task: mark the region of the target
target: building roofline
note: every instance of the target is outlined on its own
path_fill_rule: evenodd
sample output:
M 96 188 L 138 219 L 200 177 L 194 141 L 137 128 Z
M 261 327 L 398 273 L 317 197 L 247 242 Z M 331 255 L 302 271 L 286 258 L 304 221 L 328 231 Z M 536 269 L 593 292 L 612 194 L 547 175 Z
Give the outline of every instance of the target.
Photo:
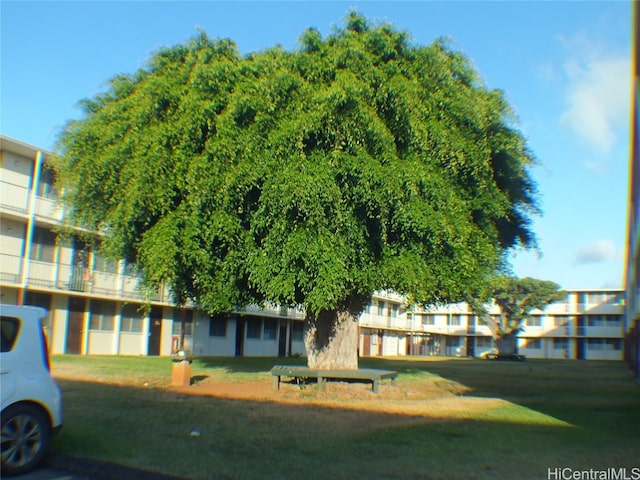
M 52 152 L 42 148 L 24 142 L 0 133 L 0 149 L 12 152 L 18 154 L 30 157 L 35 157 L 36 152 L 42 152 L 46 156 L 52 155 Z

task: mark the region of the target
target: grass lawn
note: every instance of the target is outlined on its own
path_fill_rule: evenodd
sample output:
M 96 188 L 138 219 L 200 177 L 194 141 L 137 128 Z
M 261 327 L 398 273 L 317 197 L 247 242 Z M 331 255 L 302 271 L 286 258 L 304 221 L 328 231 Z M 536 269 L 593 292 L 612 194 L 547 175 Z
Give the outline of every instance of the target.
M 616 468 L 640 468 L 640 386 L 634 382 L 632 374 L 622 362 L 556 361 L 501 362 L 467 359 L 361 359 L 361 367 L 398 370 L 399 376 L 395 388 L 384 382 L 376 396 L 367 384 L 330 382 L 322 393 L 312 384 L 301 387 L 285 383 L 278 392 L 271 389 L 270 366 L 283 363 L 304 364 L 304 359 L 248 358 L 196 358 L 191 366 L 195 384 L 185 388 L 170 388 L 172 364 L 169 358 L 53 356 L 53 371 L 64 393 L 65 426 L 52 445 L 53 451 L 102 460 L 194 479 L 510 479 L 548 479 L 548 468 L 571 468 L 577 470 Z

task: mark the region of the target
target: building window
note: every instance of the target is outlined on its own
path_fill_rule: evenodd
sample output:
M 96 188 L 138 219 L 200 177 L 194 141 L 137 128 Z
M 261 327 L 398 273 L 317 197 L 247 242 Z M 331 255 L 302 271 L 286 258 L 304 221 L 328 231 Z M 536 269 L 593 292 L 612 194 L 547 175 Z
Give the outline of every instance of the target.
M 291 333 L 293 342 L 294 341 L 303 341 L 304 327 L 304 323 L 300 321 L 294 321 L 292 325 L 292 331 Z
M 96 271 L 114 274 L 116 274 L 118 270 L 118 261 L 110 259 L 98 253 L 94 253 L 94 270 Z
M 263 340 L 275 340 L 277 336 L 277 327 L 278 323 L 276 319 L 265 318 L 263 324 Z
M 448 324 L 451 326 L 460 326 L 461 324 L 461 315 L 456 314 L 454 315 L 449 315 L 448 320 Z
M 58 198 L 58 191 L 55 187 L 55 174 L 53 169 L 46 166 L 41 169 L 41 170 L 37 187 L 37 195 L 41 197 L 52 199 Z
M 25 305 L 31 305 L 40 307 L 45 309 L 49 311 L 51 310 L 51 295 L 46 293 L 29 291 L 26 294 Z
M 587 339 L 587 349 L 592 350 L 603 350 L 604 348 L 603 339 L 597 338 L 591 338 Z
M 253 317 L 247 320 L 247 335 L 246 333 L 248 339 L 260 339 L 261 337 L 262 323 L 262 319 Z
M 533 349 L 540 350 L 542 347 L 542 343 L 540 338 L 535 338 L 531 339 L 527 339 L 526 341 L 525 348 L 529 349 Z
M 209 330 L 209 336 L 216 337 L 226 337 L 227 317 L 222 315 L 218 315 L 210 317 Z
M 542 325 L 542 318 L 539 316 L 533 316 L 527 318 L 526 323 L 525 321 L 526 326 L 533 327 L 541 327 Z
M 615 315 L 606 315 L 606 325 L 609 327 L 617 327 L 621 326 L 622 318 L 621 316 Z
M 185 336 L 193 336 L 193 311 L 185 309 L 174 309 L 173 321 L 172 330 L 172 335 L 177 336 L 181 335 L 182 321 L 182 316 L 184 311 L 185 331 Z
M 139 272 L 136 264 L 132 262 L 126 262 L 125 265 L 124 270 L 124 274 L 127 276 L 132 276 L 134 277 L 139 275 Z
M 588 304 L 595 305 L 603 303 L 607 301 L 608 297 L 607 293 L 603 292 L 591 292 L 586 295 Z
M 601 327 L 605 326 L 605 321 L 603 316 L 601 315 L 591 315 L 587 317 L 588 326 L 591 327 Z
M 379 301 L 378 304 L 378 310 L 377 314 L 381 316 L 384 314 L 385 307 L 386 305 L 384 301 Z
M 611 351 L 621 351 L 622 349 L 622 340 L 620 339 L 606 339 L 605 342 L 605 349 Z
M 56 241 L 56 237 L 54 233 L 47 229 L 39 227 L 34 228 L 33 240 L 30 252 L 30 259 L 33 260 L 47 262 L 53 262 Z
M 610 294 L 610 299 L 609 297 L 608 303 L 618 305 L 623 305 L 624 301 L 624 292 L 620 292 L 615 294 Z
M 553 348 L 556 350 L 564 350 L 568 349 L 568 339 L 564 338 L 554 338 L 553 341 Z
M 426 314 L 428 315 L 422 315 L 422 323 L 424 326 L 431 325 L 435 325 L 435 315 Z
M 458 347 L 460 344 L 461 337 L 446 337 L 446 346 L 449 347 Z
M 569 317 L 567 316 L 555 316 L 554 319 L 554 325 L 557 326 L 564 326 L 568 324 L 569 322 Z
M 488 348 L 492 348 L 493 346 L 493 338 L 491 337 L 476 337 L 475 341 L 476 347 L 477 349 Z
M 106 301 L 92 300 L 90 306 L 90 330 L 110 331 L 114 331 L 115 307 L 115 303 Z
M 143 329 L 144 316 L 138 311 L 139 306 L 134 304 L 128 304 L 123 307 L 121 313 L 121 325 L 120 332 L 137 333 L 141 333 Z

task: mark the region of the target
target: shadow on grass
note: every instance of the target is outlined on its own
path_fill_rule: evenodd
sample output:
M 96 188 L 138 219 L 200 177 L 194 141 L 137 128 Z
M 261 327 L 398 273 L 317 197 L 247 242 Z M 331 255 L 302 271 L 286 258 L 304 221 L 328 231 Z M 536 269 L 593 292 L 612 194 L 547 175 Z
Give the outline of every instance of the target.
M 547 478 L 548 468 L 562 467 L 585 468 L 636 466 L 638 447 L 637 429 L 638 413 L 633 418 L 608 416 L 609 423 L 591 428 L 587 419 L 595 414 L 591 406 L 579 403 L 575 407 L 578 428 L 565 426 L 551 418 L 523 415 L 523 406 L 501 398 L 514 390 L 512 380 L 522 376 L 522 372 L 508 368 L 492 372 L 483 365 L 461 362 L 429 362 L 425 365 L 390 362 L 366 361 L 366 365 L 375 368 L 394 368 L 406 375 L 423 368 L 436 375 L 463 383 L 472 389 L 474 397 L 435 399 L 440 403 L 424 401 L 418 413 L 384 413 L 384 404 L 377 411 L 359 410 L 349 405 L 319 405 L 312 401 L 302 404 L 225 399 L 160 388 L 143 388 L 67 380 L 59 380 L 64 395 L 65 427 L 52 446 L 54 451 L 194 479 L 308 479 L 343 478 L 444 479 Z M 552 397 L 560 395 L 566 400 L 578 393 L 563 394 L 561 385 L 565 376 L 554 379 L 561 383 L 538 395 L 549 397 L 542 410 L 559 410 Z M 433 409 L 448 402 L 461 402 L 461 410 L 455 415 L 435 415 Z M 242 371 L 264 371 L 265 359 L 252 362 L 230 362 Z M 208 365 L 229 368 L 223 359 L 218 364 L 212 359 Z M 637 395 L 626 392 L 625 402 L 639 399 Z M 611 405 L 602 403 L 600 407 L 609 412 Z M 492 380 L 485 378 L 493 372 Z
M 464 386 L 465 394 L 478 397 L 503 399 L 553 417 L 573 425 L 593 430 L 595 436 L 599 435 L 598 428 L 606 432 L 608 423 L 620 424 L 620 432 L 623 436 L 640 431 L 640 389 L 633 379 L 633 374 L 623 362 L 606 361 L 529 360 L 522 362 L 499 362 L 469 358 L 402 357 L 394 359 L 369 357 L 360 359 L 360 367 L 394 370 L 399 373 L 399 383 L 411 377 L 418 378 L 426 373 Z M 205 368 L 222 368 L 231 373 L 268 373 L 273 365 L 306 365 L 306 358 L 278 357 L 272 358 L 256 357 L 224 358 L 202 357 L 196 360 Z M 640 435 L 632 438 L 640 451 Z
M 618 431 L 621 436 L 627 436 L 640 452 L 640 435 L 632 432 L 640 432 L 640 389 L 633 379 L 633 374 L 623 362 L 607 361 L 528 360 L 524 362 L 499 362 L 469 358 L 441 360 L 398 359 L 394 360 L 369 358 L 360 362 L 368 367 L 395 369 L 407 375 L 425 372 L 462 384 L 469 389 L 468 395 L 503 399 L 554 417 L 571 424 L 592 431 L 595 436 L 608 430 L 608 425 L 619 425 Z

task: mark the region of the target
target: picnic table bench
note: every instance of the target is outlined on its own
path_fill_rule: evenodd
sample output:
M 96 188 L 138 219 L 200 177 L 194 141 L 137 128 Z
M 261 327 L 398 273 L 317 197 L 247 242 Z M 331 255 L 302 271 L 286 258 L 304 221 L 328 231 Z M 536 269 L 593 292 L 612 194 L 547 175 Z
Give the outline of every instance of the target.
M 318 389 L 322 390 L 327 379 L 338 379 L 355 380 L 372 381 L 372 392 L 377 394 L 379 382 L 387 379 L 391 380 L 391 385 L 395 385 L 395 381 L 398 375 L 396 371 L 372 369 L 338 370 L 316 370 L 301 366 L 277 365 L 270 370 L 273 377 L 273 385 L 274 389 L 279 390 L 282 377 L 289 377 L 297 380 L 313 378 L 317 379 Z

